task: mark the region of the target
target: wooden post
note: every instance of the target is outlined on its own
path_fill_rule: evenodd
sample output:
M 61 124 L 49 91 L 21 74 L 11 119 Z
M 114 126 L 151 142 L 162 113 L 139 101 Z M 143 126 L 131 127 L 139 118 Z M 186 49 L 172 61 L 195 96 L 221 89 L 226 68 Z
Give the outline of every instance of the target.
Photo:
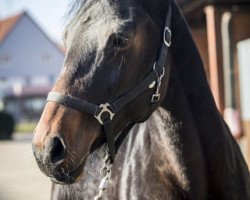
M 224 89 L 223 70 L 222 45 L 221 24 L 221 19 L 222 13 L 221 9 L 215 6 L 211 5 L 212 6 L 207 6 L 205 9 L 207 26 L 208 48 L 209 65 L 209 69 L 210 75 L 209 74 L 210 85 L 216 104 L 219 111 L 220 111 L 222 115 L 225 107 L 224 102 Z

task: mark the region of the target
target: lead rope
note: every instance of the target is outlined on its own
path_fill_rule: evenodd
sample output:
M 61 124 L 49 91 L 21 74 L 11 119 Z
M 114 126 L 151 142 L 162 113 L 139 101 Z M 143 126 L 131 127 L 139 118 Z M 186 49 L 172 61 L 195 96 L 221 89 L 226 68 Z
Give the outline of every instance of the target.
M 101 173 L 103 177 L 98 188 L 98 193 L 94 198 L 94 200 L 103 200 L 103 196 L 104 192 L 107 190 L 108 182 L 109 178 L 110 180 L 111 168 L 112 167 L 110 155 L 111 154 L 107 153 L 104 161 L 104 164 L 101 170 Z

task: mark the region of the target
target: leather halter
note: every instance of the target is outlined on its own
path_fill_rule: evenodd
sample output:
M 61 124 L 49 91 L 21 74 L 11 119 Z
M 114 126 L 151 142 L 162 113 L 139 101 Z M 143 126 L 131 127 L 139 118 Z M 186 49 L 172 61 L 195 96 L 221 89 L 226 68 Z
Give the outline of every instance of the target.
M 169 75 L 170 67 L 164 68 L 166 64 L 166 60 L 169 48 L 171 45 L 171 32 L 170 28 L 171 14 L 171 4 L 166 18 L 162 41 L 161 50 L 158 59 L 155 63 L 151 72 L 140 82 L 131 90 L 120 97 L 111 103 L 106 103 L 99 105 L 99 106 L 73 97 L 56 92 L 51 92 L 48 94 L 47 101 L 51 101 L 56 102 L 60 104 L 77 110 L 94 116 L 103 127 L 106 137 L 108 145 L 110 158 L 112 163 L 114 161 L 115 155 L 123 141 L 135 123 L 136 122 L 130 122 L 121 132 L 115 141 L 112 125 L 112 121 L 118 111 L 122 110 L 125 105 L 126 105 L 146 90 L 156 88 L 155 92 L 152 96 L 151 100 L 152 106 L 156 109 L 159 104 L 161 96 L 159 92 L 161 85 L 161 80 L 165 74 Z

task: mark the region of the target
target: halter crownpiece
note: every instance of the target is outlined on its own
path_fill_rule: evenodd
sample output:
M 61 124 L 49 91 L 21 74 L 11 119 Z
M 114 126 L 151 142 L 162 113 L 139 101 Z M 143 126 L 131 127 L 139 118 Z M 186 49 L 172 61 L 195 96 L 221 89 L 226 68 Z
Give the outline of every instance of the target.
M 99 105 L 99 106 L 73 97 L 56 92 L 51 92 L 48 94 L 47 101 L 56 102 L 60 104 L 94 116 L 101 125 L 103 126 L 107 141 L 108 145 L 111 163 L 114 162 L 115 155 L 123 141 L 135 123 L 136 122 L 131 122 L 123 129 L 115 141 L 114 134 L 112 125 L 112 121 L 118 111 L 122 110 L 125 105 L 126 105 L 143 92 L 148 89 L 152 89 L 156 86 L 156 89 L 152 96 L 151 101 L 152 106 L 155 106 L 155 110 L 156 109 L 160 101 L 161 96 L 160 93 L 161 82 L 164 75 L 170 73 L 170 67 L 164 68 L 166 64 L 166 60 L 168 53 L 169 48 L 171 45 L 171 38 L 172 36 L 170 28 L 171 12 L 171 4 L 166 18 L 165 25 L 163 33 L 163 40 L 160 53 L 157 61 L 154 63 L 152 72 L 151 72 L 140 82 L 132 89 L 111 103 L 106 103 Z

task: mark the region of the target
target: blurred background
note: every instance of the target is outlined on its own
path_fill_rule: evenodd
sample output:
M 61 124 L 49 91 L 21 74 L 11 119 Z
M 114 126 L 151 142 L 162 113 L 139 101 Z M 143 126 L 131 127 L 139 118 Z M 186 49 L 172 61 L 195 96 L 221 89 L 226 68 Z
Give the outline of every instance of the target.
M 44 107 L 47 95 L 61 70 L 65 54 L 65 50 L 61 38 L 66 13 L 71 0 L 45 0 L 41 1 L 33 0 L 0 0 L 0 7 L 0 200 L 48 200 L 50 195 L 50 180 L 40 173 L 37 167 L 32 154 L 31 145 L 32 133 Z M 188 23 L 203 60 L 205 69 L 218 109 L 228 124 L 233 135 L 239 143 L 246 160 L 250 165 L 250 83 L 249 79 L 250 69 L 250 0 L 177 0 Z
M 45 103 L 47 94 L 50 90 L 62 68 L 65 52 L 61 38 L 61 33 L 63 29 L 64 23 L 70 0 L 44 0 L 40 1 L 36 0 L 0 0 L 0 200 L 46 200 L 50 199 L 50 191 L 51 185 L 50 180 L 43 175 L 38 168 L 33 157 L 31 145 L 32 133 L 40 116 Z

